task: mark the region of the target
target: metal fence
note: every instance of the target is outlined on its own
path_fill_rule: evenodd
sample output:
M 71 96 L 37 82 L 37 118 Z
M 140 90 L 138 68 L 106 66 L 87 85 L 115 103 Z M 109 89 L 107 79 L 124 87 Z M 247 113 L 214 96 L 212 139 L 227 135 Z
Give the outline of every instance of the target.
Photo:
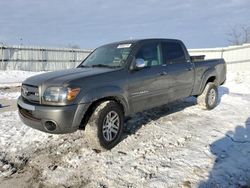
M 0 70 L 14 70 L 37 71 L 49 71 L 58 70 L 71 68 L 75 67 L 83 60 L 84 60 L 91 51 L 91 50 L 64 48 L 47 48 L 39 47 L 17 46 L 0 46 Z M 192 49 L 188 50 L 191 55 L 196 56 L 205 55 L 205 59 L 224 58 L 227 63 L 229 68 L 233 66 L 242 69 L 246 68 L 250 69 L 250 44 L 245 44 L 238 46 L 231 46 L 223 48 Z
M 190 54 L 190 55 L 194 56 L 205 55 L 205 59 L 222 58 L 224 58 L 227 64 L 228 69 L 230 69 L 233 71 L 238 71 L 247 69 L 250 70 L 250 44 L 242 44 L 244 45 L 235 46 L 231 46 L 223 48 L 216 48 L 196 49 L 190 49 L 188 50 Z
M 58 70 L 72 68 L 78 65 L 81 61 L 85 59 L 87 55 L 92 51 L 90 50 L 77 49 L 65 48 L 44 48 L 40 47 L 22 46 L 0 46 L 0 70 L 18 70 L 35 71 L 39 71 Z

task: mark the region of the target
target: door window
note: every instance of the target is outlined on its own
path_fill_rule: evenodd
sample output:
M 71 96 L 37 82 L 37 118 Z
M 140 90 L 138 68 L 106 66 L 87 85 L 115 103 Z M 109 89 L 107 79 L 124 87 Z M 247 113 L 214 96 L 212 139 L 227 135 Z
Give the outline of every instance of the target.
M 184 63 L 185 61 L 185 55 L 184 51 L 182 47 L 179 43 L 173 42 L 164 42 L 162 46 L 163 52 L 164 65 L 165 64 L 169 64 Z
M 136 57 L 144 60 L 147 67 L 156 66 L 161 65 L 162 63 L 161 57 L 161 53 L 160 44 L 158 43 L 150 43 L 142 46 L 140 50 L 137 52 Z

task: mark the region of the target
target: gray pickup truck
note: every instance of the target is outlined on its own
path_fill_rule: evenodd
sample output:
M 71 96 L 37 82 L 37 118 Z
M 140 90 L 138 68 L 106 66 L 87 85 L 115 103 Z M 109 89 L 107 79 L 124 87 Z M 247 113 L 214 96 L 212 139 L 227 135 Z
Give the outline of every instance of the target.
M 212 109 L 217 105 L 218 99 L 218 86 L 224 83 L 226 79 L 226 65 L 224 59 L 218 59 L 195 62 L 194 63 L 182 41 L 171 39 L 144 39 L 142 40 L 132 40 L 113 43 L 102 46 L 94 50 L 78 67 L 71 69 L 46 73 L 28 78 L 23 83 L 21 89 L 21 94 L 17 103 L 20 117 L 24 123 L 31 127 L 45 132 L 58 134 L 65 133 L 70 133 L 80 129 L 84 129 L 88 143 L 94 148 L 99 149 L 110 149 L 116 145 L 120 140 L 124 126 L 124 118 L 134 113 L 158 106 L 180 99 L 191 96 L 196 96 L 199 105 L 204 108 L 208 109 Z

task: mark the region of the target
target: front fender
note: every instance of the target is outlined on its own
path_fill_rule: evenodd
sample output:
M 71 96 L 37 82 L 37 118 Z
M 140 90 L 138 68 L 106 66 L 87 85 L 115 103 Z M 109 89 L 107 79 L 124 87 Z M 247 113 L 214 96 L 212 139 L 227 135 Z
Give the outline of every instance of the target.
M 125 92 L 122 88 L 115 86 L 106 86 L 104 87 L 100 87 L 94 88 L 90 90 L 83 93 L 79 102 L 80 103 L 92 103 L 100 99 L 111 97 L 115 98 L 120 101 L 124 108 L 126 115 L 129 111 L 129 104 L 127 98 L 128 100 L 128 95 L 126 91 Z

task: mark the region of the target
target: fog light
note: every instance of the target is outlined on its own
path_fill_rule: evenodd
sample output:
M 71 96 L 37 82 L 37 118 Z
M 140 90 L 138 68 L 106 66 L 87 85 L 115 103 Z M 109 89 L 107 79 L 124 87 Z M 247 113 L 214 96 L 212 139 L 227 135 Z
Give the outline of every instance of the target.
M 54 122 L 50 121 L 46 121 L 44 125 L 46 129 L 50 131 L 54 131 L 56 128 L 56 124 Z

